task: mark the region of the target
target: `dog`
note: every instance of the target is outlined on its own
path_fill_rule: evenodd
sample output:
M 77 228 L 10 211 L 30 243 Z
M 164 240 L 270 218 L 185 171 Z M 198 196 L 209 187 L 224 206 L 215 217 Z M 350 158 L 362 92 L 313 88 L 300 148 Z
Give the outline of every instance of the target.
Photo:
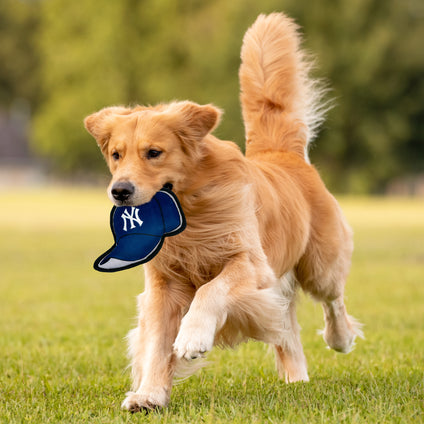
M 221 111 L 211 104 L 201 105 L 188 101 L 178 101 L 154 106 L 108 107 L 87 117 L 84 125 L 98 144 L 113 175 L 107 194 L 116 206 L 136 206 L 148 202 L 165 184 L 172 185 L 186 216 L 187 227 L 184 232 L 166 239 L 159 254 L 144 266 L 145 290 L 138 298 L 138 325 L 128 335 L 133 387 L 121 406 L 133 412 L 168 406 L 174 376 L 181 363 L 194 364 L 215 345 L 231 346 L 248 339 L 260 340 L 274 346 L 278 373 L 288 383 L 309 380 L 296 317 L 296 292 L 299 287 L 323 305 L 325 324 L 322 337 L 331 349 L 346 353 L 352 349 L 356 336 L 362 336 L 360 324 L 347 314 L 344 302 L 344 288 L 350 265 L 353 248 L 352 233 L 335 198 L 328 192 L 318 173 L 308 160 L 308 146 L 323 118 L 322 91 L 315 80 L 310 77 L 310 64 L 301 50 L 297 24 L 284 14 L 274 13 L 269 15 L 260 15 L 244 37 L 241 53 L 240 77 L 242 110 L 246 133 L 246 151 L 245 156 L 234 143 L 217 139 L 211 133 L 219 123 Z

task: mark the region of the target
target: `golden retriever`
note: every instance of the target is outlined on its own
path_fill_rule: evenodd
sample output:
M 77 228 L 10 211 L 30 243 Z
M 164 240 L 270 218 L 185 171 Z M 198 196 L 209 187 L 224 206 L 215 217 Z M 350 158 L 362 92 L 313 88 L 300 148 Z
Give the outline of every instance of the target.
M 167 238 L 160 253 L 144 266 L 146 291 L 138 296 L 139 324 L 128 336 L 132 370 L 133 390 L 127 394 L 122 407 L 131 411 L 148 410 L 169 404 L 173 378 L 179 364 L 202 356 L 216 345 L 231 346 L 250 338 L 274 345 L 278 374 L 288 382 L 308 381 L 307 366 L 300 339 L 295 309 L 296 290 L 299 286 L 323 305 L 325 323 L 324 338 L 329 347 L 341 352 L 350 352 L 356 336 L 361 335 L 359 324 L 347 315 L 343 298 L 353 248 L 352 233 L 335 199 L 327 190 L 314 167 L 310 165 L 307 153 L 308 144 L 322 119 L 321 92 L 309 74 L 310 66 L 299 46 L 300 40 L 295 23 L 283 14 L 275 13 L 267 16 L 261 14 L 244 36 L 240 66 L 241 99 L 247 139 L 245 156 L 234 143 L 217 139 L 211 133 L 218 124 L 222 112 L 212 105 L 200 105 L 187 101 L 144 107 L 108 107 L 87 117 L 84 124 L 100 146 L 113 176 L 107 192 L 115 205 L 139 205 L 149 201 L 166 183 L 171 183 L 186 216 L 187 228 L 181 234 Z

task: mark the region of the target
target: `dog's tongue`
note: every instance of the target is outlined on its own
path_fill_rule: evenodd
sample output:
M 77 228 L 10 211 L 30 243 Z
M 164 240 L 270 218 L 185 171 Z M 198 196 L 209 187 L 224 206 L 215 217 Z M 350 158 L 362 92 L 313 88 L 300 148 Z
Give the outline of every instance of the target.
M 186 224 L 185 217 L 177 197 L 171 190 L 173 185 L 169 183 L 156 193 L 150 202 L 136 207 L 131 206 L 113 207 L 110 216 L 110 224 L 115 242 L 113 246 L 95 261 L 94 268 L 99 271 L 106 272 L 113 272 L 133 267 L 147 262 L 156 256 L 162 246 L 165 237 L 175 235 L 185 230 Z

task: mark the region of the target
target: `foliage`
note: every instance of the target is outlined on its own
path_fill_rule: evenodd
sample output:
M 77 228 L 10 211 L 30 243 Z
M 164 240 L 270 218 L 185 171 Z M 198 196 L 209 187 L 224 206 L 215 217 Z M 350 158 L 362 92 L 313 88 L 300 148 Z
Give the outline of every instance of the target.
M 326 349 L 323 340 L 315 332 L 324 325 L 321 308 L 303 295 L 298 308 L 303 340 L 311 378 L 310 383 L 286 385 L 277 378 L 272 352 L 261 343 L 248 343 L 232 351 L 214 350 L 209 356 L 209 365 L 197 375 L 175 386 L 170 407 L 146 417 L 121 411 L 120 404 L 130 384 L 123 337 L 134 324 L 135 296 L 142 290 L 141 267 L 111 275 L 95 272 L 91 267 L 94 258 L 112 243 L 112 237 L 108 229 L 108 199 L 102 191 L 58 189 L 45 191 L 3 192 L 8 206 L 0 210 L 0 256 L 4 264 L 0 281 L 0 349 L 2 356 L 0 363 L 0 422 L 15 423 L 123 423 L 127 422 L 176 423 L 208 422 L 213 423 L 391 423 L 421 422 L 423 414 L 423 342 L 424 300 L 422 244 L 424 233 L 422 201 L 343 198 L 342 204 L 356 234 L 356 248 L 347 289 L 348 311 L 365 324 L 366 339 L 358 341 L 356 349 L 347 356 Z M 22 198 L 32 210 L 22 207 Z
M 2 0 L 0 4 L 0 64 L 0 107 L 6 105 L 13 105 L 14 101 L 21 99 L 25 99 L 32 103 L 36 102 L 39 94 L 38 85 L 40 81 L 40 76 L 38 72 L 39 62 L 39 55 L 37 54 L 36 39 L 33 35 L 37 30 L 39 22 L 39 15 L 35 4 L 26 4 L 12 0 Z
M 424 95 L 424 51 L 420 46 L 424 31 L 424 9 L 423 2 L 395 0 L 386 1 L 360 0 L 353 2 L 327 0 L 320 3 L 326 14 L 311 10 L 311 14 L 306 14 L 304 25 L 312 50 L 317 52 L 321 68 L 330 81 L 336 101 L 334 110 L 330 113 L 326 127 L 318 144 L 317 149 L 312 155 L 329 176 L 329 180 L 334 188 L 341 190 L 345 187 L 354 191 L 379 191 L 387 180 L 396 175 L 424 171 L 424 109 L 420 100 Z M 313 8 L 318 9 L 317 2 L 312 2 Z M 309 34 L 308 26 L 312 26 L 313 33 Z
M 81 127 L 84 115 L 111 104 L 146 104 L 188 98 L 201 103 L 212 102 L 225 109 L 225 117 L 216 135 L 243 144 L 243 129 L 238 97 L 238 81 L 239 53 L 243 34 L 260 12 L 283 11 L 294 17 L 303 28 L 306 48 L 317 58 L 316 76 L 326 79 L 335 104 L 312 152 L 312 159 L 324 173 L 326 182 L 335 190 L 361 192 L 380 191 L 391 178 L 424 171 L 424 78 L 424 53 L 421 45 L 424 38 L 424 8 L 422 0 L 320 0 L 309 2 L 290 0 L 232 0 L 123 0 L 116 2 L 49 0 L 4 0 L 0 8 L 1 37 L 0 58 L 5 65 L 0 71 L 0 103 L 7 108 L 16 97 L 28 98 L 33 107 L 33 146 L 38 153 L 48 157 L 58 171 L 105 169 L 95 144 Z

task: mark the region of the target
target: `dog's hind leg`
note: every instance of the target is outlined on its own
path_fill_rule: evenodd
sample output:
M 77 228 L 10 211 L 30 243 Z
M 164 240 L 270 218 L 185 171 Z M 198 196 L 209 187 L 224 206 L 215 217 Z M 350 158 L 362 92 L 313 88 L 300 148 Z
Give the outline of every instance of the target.
M 296 270 L 299 283 L 305 291 L 311 294 L 314 299 L 322 302 L 324 313 L 325 327 L 322 333 L 325 341 L 330 348 L 338 352 L 347 353 L 351 351 L 356 337 L 363 337 L 360 324 L 353 318 L 347 314 L 344 302 L 344 288 L 350 266 L 350 261 L 353 248 L 352 233 L 342 217 L 339 219 L 337 237 L 319 237 L 319 233 L 315 230 L 311 237 L 312 241 L 308 247 Z M 333 227 L 333 232 L 337 227 L 337 222 Z
M 325 341 L 330 348 L 341 353 L 349 353 L 355 345 L 354 341 L 357 336 L 363 338 L 363 334 L 361 330 L 361 324 L 352 317 L 348 315 L 343 300 L 343 296 L 340 297 L 333 300 L 328 300 L 323 303 L 325 326 L 324 330 L 321 332 Z
M 300 337 L 300 327 L 297 321 L 296 312 L 296 289 L 294 288 L 295 282 L 294 278 L 290 276 L 290 283 L 292 287 L 288 290 L 286 290 L 285 296 L 291 300 L 288 307 L 288 322 L 284 324 L 291 333 L 289 338 L 290 342 L 278 345 L 274 345 L 275 349 L 276 364 L 279 377 L 283 379 L 288 383 L 300 381 L 309 381 L 307 370 L 307 365 Z
M 324 314 L 325 328 L 319 332 L 323 337 L 329 348 L 342 353 L 349 353 L 354 347 L 356 337 L 364 338 L 361 328 L 361 324 L 355 319 L 348 314 L 344 302 L 344 280 L 339 280 L 334 283 L 335 289 L 333 293 L 325 291 L 320 293 L 315 290 L 311 293 L 314 299 L 322 303 Z M 320 282 L 326 281 L 323 277 Z
M 356 337 L 364 338 L 361 329 L 361 324 L 348 314 L 344 302 L 344 289 L 347 272 L 345 265 L 341 266 L 338 262 L 347 262 L 342 257 L 334 263 L 332 270 L 329 266 L 329 271 L 317 278 L 318 283 L 314 287 L 322 287 L 322 290 L 315 290 L 312 294 L 314 298 L 322 302 L 324 314 L 325 326 L 324 330 L 320 331 L 325 341 L 330 348 L 338 352 L 345 353 L 349 353 L 354 347 Z

